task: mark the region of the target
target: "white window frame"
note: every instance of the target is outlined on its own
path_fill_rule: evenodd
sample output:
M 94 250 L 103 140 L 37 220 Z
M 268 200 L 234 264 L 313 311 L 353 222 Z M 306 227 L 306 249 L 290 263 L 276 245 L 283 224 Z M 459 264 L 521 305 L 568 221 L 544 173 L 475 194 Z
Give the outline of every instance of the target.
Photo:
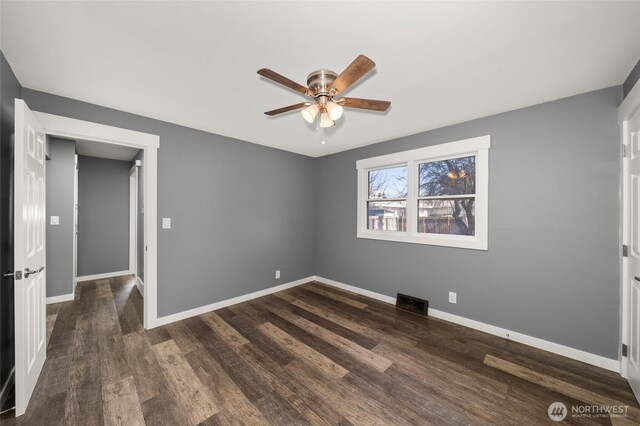
M 358 178 L 357 211 L 357 237 L 362 238 L 401 242 L 483 250 L 488 250 L 488 201 L 489 161 L 490 135 L 478 137 L 365 159 L 357 160 L 356 165 Z M 472 155 L 476 156 L 475 232 L 474 236 L 419 233 L 417 217 L 418 209 L 418 166 L 422 163 Z M 396 231 L 371 230 L 367 228 L 368 171 L 384 168 L 402 166 L 407 165 L 407 195 L 406 232 Z

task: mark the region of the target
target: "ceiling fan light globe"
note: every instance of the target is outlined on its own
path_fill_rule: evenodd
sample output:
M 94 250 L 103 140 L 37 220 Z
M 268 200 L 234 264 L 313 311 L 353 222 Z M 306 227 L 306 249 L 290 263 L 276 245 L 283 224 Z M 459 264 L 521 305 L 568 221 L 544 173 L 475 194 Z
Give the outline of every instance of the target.
M 332 101 L 327 104 L 327 110 L 329 114 L 329 116 L 333 121 L 337 120 L 342 116 L 343 112 L 343 107 L 335 102 Z
M 335 125 L 335 121 L 330 118 L 329 113 L 325 112 L 324 111 L 321 115 L 320 120 L 320 127 L 322 128 L 326 128 L 331 127 Z
M 319 109 L 318 105 L 314 103 L 307 107 L 302 110 L 301 113 L 304 119 L 309 123 L 313 123 L 319 110 Z

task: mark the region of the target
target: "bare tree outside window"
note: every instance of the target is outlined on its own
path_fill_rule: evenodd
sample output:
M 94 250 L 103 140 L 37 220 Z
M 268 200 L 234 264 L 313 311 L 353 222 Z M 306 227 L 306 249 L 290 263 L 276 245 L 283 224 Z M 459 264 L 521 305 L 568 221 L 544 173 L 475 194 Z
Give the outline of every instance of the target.
M 474 236 L 475 230 L 476 156 L 469 156 L 419 164 L 418 232 Z
M 367 228 L 371 230 L 395 231 L 406 232 L 406 208 L 407 186 L 407 176 L 408 170 L 407 166 L 402 166 L 368 171 Z

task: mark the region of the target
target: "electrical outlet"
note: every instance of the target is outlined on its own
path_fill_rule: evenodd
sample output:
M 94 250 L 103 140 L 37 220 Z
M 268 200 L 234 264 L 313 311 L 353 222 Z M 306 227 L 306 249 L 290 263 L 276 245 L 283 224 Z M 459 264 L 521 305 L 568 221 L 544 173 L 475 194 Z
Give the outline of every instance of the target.
M 455 304 L 457 303 L 457 293 L 453 292 L 449 292 L 449 302 Z
M 275 273 L 275 277 L 276 279 L 280 279 L 281 273 L 280 275 L 280 270 L 276 270 Z

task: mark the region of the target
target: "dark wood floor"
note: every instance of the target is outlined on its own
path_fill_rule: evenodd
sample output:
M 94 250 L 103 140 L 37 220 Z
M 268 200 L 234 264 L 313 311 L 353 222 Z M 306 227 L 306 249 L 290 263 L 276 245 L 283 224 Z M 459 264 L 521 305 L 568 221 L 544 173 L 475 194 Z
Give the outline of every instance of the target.
M 147 331 L 141 327 L 142 301 L 131 277 L 80 283 L 75 301 L 48 306 L 49 339 L 46 364 L 26 414 L 16 420 L 9 411 L 0 418 L 3 424 L 50 425 L 148 424 L 152 425 L 285 424 L 549 424 L 548 405 L 558 400 L 568 407 L 583 405 L 629 405 L 627 418 L 566 418 L 568 424 L 638 424 L 640 410 L 626 382 L 617 374 L 436 319 L 426 319 L 396 310 L 393 306 L 316 283 L 309 284 Z

